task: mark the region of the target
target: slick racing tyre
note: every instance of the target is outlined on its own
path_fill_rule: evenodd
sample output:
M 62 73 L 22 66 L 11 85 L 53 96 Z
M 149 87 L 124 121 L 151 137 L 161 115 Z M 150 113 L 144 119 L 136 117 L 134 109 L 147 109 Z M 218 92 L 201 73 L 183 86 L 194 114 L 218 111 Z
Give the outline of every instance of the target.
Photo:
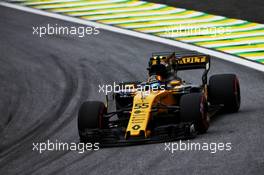
M 84 140 L 84 138 L 86 134 L 87 131 L 95 129 L 101 129 L 105 128 L 105 123 L 104 118 L 103 118 L 106 112 L 106 108 L 103 102 L 95 101 L 86 101 L 88 102 L 84 102 L 81 106 L 78 115 L 78 131 L 79 129 L 80 140 Z
M 207 103 L 206 99 L 202 93 L 190 93 L 192 94 L 187 94 L 182 96 L 180 100 L 180 113 L 181 121 L 184 122 L 189 122 L 193 123 L 196 131 L 201 134 L 206 132 L 208 130 L 209 126 L 209 119 L 207 115 L 207 111 L 208 107 L 207 108 Z
M 210 77 L 209 84 L 208 92 L 209 94 L 209 102 L 213 105 L 217 105 L 221 104 L 224 105 L 224 110 L 228 112 L 236 112 L 239 110 L 241 101 L 240 92 L 240 88 L 239 81 L 236 75 L 232 74 L 217 74 L 219 75 L 214 75 Z

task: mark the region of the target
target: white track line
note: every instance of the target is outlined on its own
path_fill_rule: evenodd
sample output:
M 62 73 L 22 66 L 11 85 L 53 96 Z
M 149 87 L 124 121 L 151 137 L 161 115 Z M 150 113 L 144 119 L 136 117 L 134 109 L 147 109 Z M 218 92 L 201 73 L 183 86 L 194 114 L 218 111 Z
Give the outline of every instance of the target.
M 170 16 L 153 16 L 147 17 L 149 16 L 143 16 L 142 18 L 130 19 L 117 19 L 113 18 L 109 19 L 103 19 L 101 20 L 105 22 L 104 23 L 112 24 L 116 25 L 117 24 L 131 23 L 138 22 L 144 22 L 153 21 L 151 22 L 163 20 L 180 19 L 185 20 L 185 19 L 193 17 L 198 17 L 204 14 L 205 13 L 198 12 L 194 12 L 196 13 L 185 15 L 181 15 L 173 14 Z
M 220 52 L 189 44 L 180 42 L 151 35 L 134 31 L 132 31 L 112 26 L 110 26 L 94 22 L 76 18 L 71 17 L 53 13 L 48 12 L 40 10 L 8 3 L 4 2 L 0 2 L 0 5 L 7 7 L 16 9 L 40 15 L 58 19 L 75 23 L 86 25 L 93 26 L 110 31 L 136 37 L 153 41 L 185 49 L 197 51 L 202 53 L 211 55 L 227 61 L 235 63 L 246 66 L 259 71 L 264 72 L 264 65 L 257 63 L 228 54 Z
M 126 3 L 116 4 L 111 5 L 107 4 L 99 5 L 91 7 L 87 6 L 78 7 L 66 8 L 56 8 L 51 10 L 51 11 L 63 13 L 68 12 L 82 11 L 97 10 L 116 8 L 118 8 L 133 7 L 142 5 L 146 4 L 146 2 L 140 1 L 136 1 L 134 2 L 130 2 Z M 47 8 L 43 8 L 44 11 Z M 38 9 L 42 9 L 41 7 Z
M 163 5 L 158 4 L 154 4 L 150 6 L 140 6 L 136 8 L 129 8 L 131 7 L 124 8 L 118 9 L 120 8 L 110 10 L 108 9 L 102 9 L 97 11 L 87 12 L 82 11 L 76 12 L 69 12 L 68 14 L 72 16 L 78 16 L 76 17 L 80 16 L 93 15 L 98 15 L 114 13 L 123 12 L 141 12 L 147 10 L 156 10 L 161 8 L 165 6 Z
M 103 20 L 119 18 L 133 17 L 137 17 L 141 16 L 146 17 L 154 15 L 152 14 L 159 15 L 177 15 L 177 13 L 187 11 L 184 9 L 175 9 L 164 11 L 156 11 L 155 9 L 151 12 L 146 12 L 146 10 L 145 9 L 143 13 L 135 12 L 126 12 L 128 13 L 121 12 L 121 15 L 120 13 L 101 15 L 103 14 L 87 16 L 85 19 L 92 20 Z M 73 16 L 75 15 L 70 15 Z
M 40 5 L 47 4 L 45 5 L 50 4 L 57 3 L 72 2 L 77 2 L 80 0 L 60 0 L 46 1 L 30 1 L 32 2 L 25 1 L 21 0 L 23 1 L 19 1 L 24 3 L 21 4 L 26 5 Z M 18 1 L 14 1 L 12 2 L 16 2 Z
M 48 6 L 52 6 L 51 8 L 58 8 L 69 7 L 73 7 L 77 4 L 79 4 L 81 6 L 80 4 L 92 5 L 96 5 L 112 3 L 120 2 L 124 2 L 127 0 L 111 0 L 111 2 L 107 1 L 101 1 L 93 2 L 95 1 L 89 2 L 85 2 L 78 0 L 59 0 L 55 1 L 51 1 L 49 2 L 45 1 L 33 2 L 35 1 L 31 2 L 26 2 L 21 5 L 34 5 L 41 6 L 45 7 L 45 6 L 49 8 Z M 55 4 L 56 3 L 60 3 L 62 4 L 56 4 L 55 7 L 51 4 Z M 72 6 L 67 3 L 73 3 L 73 6 Z M 66 3 L 69 5 L 63 5 L 62 3 Z M 47 9 L 46 7 L 45 9 Z

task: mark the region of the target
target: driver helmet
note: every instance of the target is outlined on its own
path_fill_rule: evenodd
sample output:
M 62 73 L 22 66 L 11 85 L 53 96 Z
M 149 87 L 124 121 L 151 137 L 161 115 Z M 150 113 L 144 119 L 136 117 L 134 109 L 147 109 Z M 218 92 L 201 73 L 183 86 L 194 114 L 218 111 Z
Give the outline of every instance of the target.
M 157 75 L 154 75 L 150 76 L 148 81 L 151 89 L 160 89 L 160 87 L 164 84 L 161 80 L 161 76 Z

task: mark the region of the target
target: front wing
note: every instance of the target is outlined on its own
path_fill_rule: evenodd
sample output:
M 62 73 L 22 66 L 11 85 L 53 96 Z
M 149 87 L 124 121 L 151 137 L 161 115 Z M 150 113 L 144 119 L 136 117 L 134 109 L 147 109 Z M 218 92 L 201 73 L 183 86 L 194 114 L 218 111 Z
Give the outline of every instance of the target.
M 136 137 L 125 138 L 124 136 L 124 132 L 122 128 L 100 129 L 87 130 L 86 132 L 82 133 L 80 141 L 85 143 L 90 142 L 94 143 L 97 142 L 100 144 L 100 147 L 126 146 L 133 145 L 152 143 L 168 142 L 181 139 L 187 139 L 194 138 L 197 134 L 193 124 L 191 123 L 181 123 L 177 124 L 173 124 L 160 126 L 153 129 L 152 132 L 151 136 L 147 138 L 144 137 L 144 135 Z

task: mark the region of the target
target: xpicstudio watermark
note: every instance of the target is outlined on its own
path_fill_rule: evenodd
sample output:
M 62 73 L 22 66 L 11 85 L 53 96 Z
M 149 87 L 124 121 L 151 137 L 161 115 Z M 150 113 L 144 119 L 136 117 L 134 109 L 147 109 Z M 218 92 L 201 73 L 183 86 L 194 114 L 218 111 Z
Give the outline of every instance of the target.
M 227 143 L 221 142 L 209 142 L 211 143 L 203 142 L 202 143 L 196 142 L 190 142 L 190 140 L 184 141 L 180 140 L 179 142 L 175 142 L 167 143 L 164 144 L 164 150 L 169 152 L 172 153 L 172 154 L 177 152 L 178 151 L 207 151 L 213 154 L 222 151 L 231 151 L 232 149 L 232 143 L 230 142 L 225 142 Z
M 89 35 L 98 35 L 100 32 L 98 28 L 89 26 L 60 26 L 57 24 L 48 24 L 45 26 L 33 26 L 32 29 L 33 30 L 32 34 L 37 36 L 39 37 L 43 37 L 49 35 L 49 36 L 54 35 L 71 35 L 76 36 L 81 38 L 85 37 Z
M 73 142 L 69 143 L 65 142 L 61 142 L 57 140 L 53 141 L 48 140 L 45 142 L 38 142 L 34 143 L 33 141 L 32 146 L 33 146 L 32 150 L 41 154 L 42 153 L 46 151 L 75 151 L 79 153 L 83 153 L 86 151 L 92 151 L 92 150 L 96 151 L 100 149 L 99 147 L 99 143 L 75 143 Z

